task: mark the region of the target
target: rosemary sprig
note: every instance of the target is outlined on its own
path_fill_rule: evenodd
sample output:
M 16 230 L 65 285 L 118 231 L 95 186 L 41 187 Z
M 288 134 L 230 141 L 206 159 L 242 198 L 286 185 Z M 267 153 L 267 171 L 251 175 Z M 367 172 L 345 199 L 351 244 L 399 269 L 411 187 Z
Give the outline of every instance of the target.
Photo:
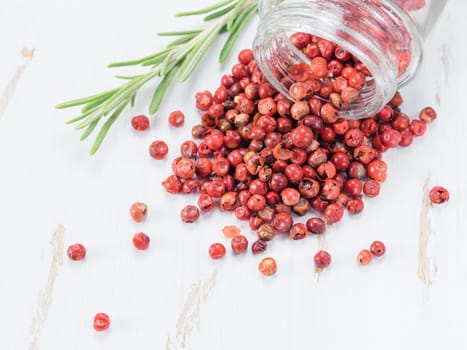
M 140 89 L 151 81 L 158 79 L 149 107 L 149 114 L 156 113 L 162 102 L 166 92 L 176 76 L 180 82 L 186 81 L 197 68 L 205 54 L 215 41 L 222 33 L 227 32 L 228 36 L 221 50 L 219 58 L 220 63 L 224 62 L 230 53 L 240 33 L 257 11 L 256 0 L 225 0 L 199 10 L 177 13 L 175 17 L 202 15 L 204 22 L 210 22 L 206 28 L 191 30 L 158 33 L 162 37 L 174 37 L 174 40 L 167 44 L 165 48 L 147 56 L 131 60 L 111 63 L 107 67 L 115 67 L 138 66 L 149 69 L 147 71 L 137 75 L 128 76 L 124 75 L 115 75 L 124 82 L 117 88 L 83 98 L 71 100 L 57 105 L 58 109 L 81 107 L 81 113 L 76 117 L 69 120 L 67 124 L 75 124 L 76 130 L 84 130 L 80 139 L 84 140 L 96 131 L 98 124 L 101 125 L 90 151 L 91 156 L 98 150 L 112 125 L 128 105 L 133 106 L 137 95 Z

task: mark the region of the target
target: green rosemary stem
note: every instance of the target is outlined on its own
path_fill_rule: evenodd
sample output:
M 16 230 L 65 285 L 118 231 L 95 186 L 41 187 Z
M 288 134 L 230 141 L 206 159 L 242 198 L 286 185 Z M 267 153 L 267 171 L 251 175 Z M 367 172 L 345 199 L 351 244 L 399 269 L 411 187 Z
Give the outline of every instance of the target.
M 153 95 L 149 105 L 149 111 L 151 115 L 157 112 L 163 100 L 165 94 L 176 76 L 180 82 L 186 81 L 197 68 L 210 47 L 222 33 L 227 32 L 228 36 L 220 53 L 219 62 L 223 63 L 232 50 L 235 42 L 246 25 L 257 11 L 256 0 L 225 0 L 198 10 L 178 13 L 175 17 L 203 15 L 203 22 L 211 22 L 204 28 L 158 33 L 162 36 L 176 38 L 164 48 L 147 56 L 131 60 L 111 63 L 108 67 L 117 68 L 115 67 L 138 66 L 148 70 L 144 73 L 132 76 L 116 75 L 117 78 L 124 81 L 120 87 L 86 97 L 72 100 L 56 105 L 57 109 L 81 107 L 81 114 L 66 123 L 75 124 L 75 128 L 79 130 L 85 129 L 80 140 L 88 138 L 101 125 L 93 144 L 90 153 L 95 154 L 101 145 L 115 121 L 128 105 L 133 106 L 138 93 L 143 87 L 156 78 L 160 78 L 154 89 Z

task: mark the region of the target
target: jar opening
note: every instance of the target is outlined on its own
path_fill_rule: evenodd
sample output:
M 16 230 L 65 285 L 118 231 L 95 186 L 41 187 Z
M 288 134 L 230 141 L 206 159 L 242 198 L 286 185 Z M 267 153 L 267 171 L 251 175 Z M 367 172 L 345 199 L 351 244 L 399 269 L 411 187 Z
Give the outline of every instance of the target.
M 304 2 L 281 2 L 266 12 L 260 23 L 261 34 L 256 37 L 254 44 L 255 57 L 264 75 L 277 90 L 291 99 L 286 87 L 293 79 L 288 69 L 293 65 L 301 63 L 310 64 L 310 59 L 290 42 L 290 35 L 296 32 L 305 32 L 335 43 L 351 53 L 368 68 L 372 75 L 361 88 L 359 100 L 346 106 L 339 112 L 342 117 L 352 119 L 367 117 L 376 113 L 390 100 L 398 88 L 411 79 L 421 57 L 421 40 L 415 24 L 406 13 L 389 1 L 379 0 L 379 6 L 370 1 L 365 2 L 359 1 L 358 7 L 354 0 L 330 0 L 326 1 L 311 0 Z

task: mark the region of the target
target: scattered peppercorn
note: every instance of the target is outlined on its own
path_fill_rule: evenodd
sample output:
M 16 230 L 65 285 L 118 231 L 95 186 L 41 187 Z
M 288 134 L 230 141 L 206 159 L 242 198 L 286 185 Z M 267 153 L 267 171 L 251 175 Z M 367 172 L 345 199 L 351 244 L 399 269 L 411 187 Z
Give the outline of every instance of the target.
M 157 141 L 152 142 L 149 148 L 149 152 L 151 157 L 157 160 L 160 160 L 164 158 L 168 153 L 168 148 L 167 144 L 163 141 L 159 140 L 155 140 Z
M 139 222 L 141 222 L 145 220 L 147 215 L 147 206 L 145 203 L 139 202 L 134 202 L 130 207 L 130 214 L 134 221 Z
M 248 239 L 243 235 L 237 235 L 232 238 L 231 242 L 231 246 L 232 250 L 235 254 L 239 254 L 244 253 L 247 251 L 248 243 Z
M 277 264 L 275 260 L 271 257 L 267 257 L 262 259 L 258 265 L 258 269 L 262 275 L 266 276 L 270 276 L 276 273 L 277 269 Z
M 170 126 L 177 128 L 182 127 L 184 123 L 185 117 L 184 113 L 181 111 L 177 111 L 170 112 L 168 120 Z
M 134 235 L 132 241 L 135 248 L 139 250 L 146 250 L 149 246 L 150 242 L 150 238 L 144 233 L 143 232 L 139 232 Z
M 315 254 L 314 259 L 315 266 L 317 269 L 321 269 L 325 268 L 329 266 L 331 262 L 331 256 L 327 251 L 321 250 Z
M 84 259 L 86 255 L 86 248 L 80 243 L 74 243 L 76 244 L 70 245 L 67 249 L 67 254 L 70 259 L 75 261 L 79 261 Z
M 357 258 L 357 262 L 361 265 L 367 265 L 371 262 L 372 258 L 372 253 L 367 249 L 363 249 L 358 253 Z
M 133 128 L 138 131 L 144 131 L 148 129 L 150 124 L 150 122 L 149 118 L 145 115 L 136 115 L 138 116 L 134 116 L 131 120 L 131 123 Z
M 379 257 L 385 254 L 386 248 L 383 242 L 379 241 L 373 241 L 370 246 L 370 250 L 373 255 L 377 257 Z
M 208 251 L 211 258 L 216 260 L 224 257 L 226 253 L 226 249 L 224 245 L 220 243 L 214 243 L 209 247 L 209 251 Z
M 97 331 L 103 331 L 107 330 L 110 326 L 110 317 L 105 313 L 98 313 L 94 316 L 93 325 L 94 329 Z
M 182 209 L 181 213 L 181 217 L 182 221 L 188 223 L 192 223 L 196 221 L 199 218 L 200 214 L 199 208 L 193 205 L 187 205 Z
M 435 186 L 430 190 L 429 195 L 430 201 L 435 204 L 442 204 L 448 201 L 449 199 L 449 191 L 445 188 L 441 186 Z

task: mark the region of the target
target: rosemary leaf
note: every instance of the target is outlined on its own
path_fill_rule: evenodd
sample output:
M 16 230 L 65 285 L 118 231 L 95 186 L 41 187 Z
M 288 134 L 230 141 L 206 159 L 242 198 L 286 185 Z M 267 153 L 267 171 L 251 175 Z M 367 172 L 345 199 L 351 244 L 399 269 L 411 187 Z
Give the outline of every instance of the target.
M 147 81 L 154 77 L 158 73 L 152 72 L 137 77 L 131 80 L 125 84 L 114 94 L 102 105 L 102 110 L 105 115 L 114 109 L 125 99 L 129 97 Z
M 208 7 L 201 9 L 192 11 L 182 12 L 175 14 L 176 17 L 191 16 L 195 15 L 208 13 L 212 11 L 216 10 L 233 2 L 235 0 L 225 0 L 218 3 Z
M 116 62 L 109 64 L 107 67 L 111 68 L 116 67 L 121 67 L 135 65 L 139 65 L 147 61 L 153 60 L 159 57 L 164 55 L 168 52 L 171 51 L 171 48 L 167 47 L 164 49 L 159 51 L 154 54 L 137 59 L 133 60 Z
M 163 98 L 166 92 L 178 69 L 178 65 L 169 70 L 168 72 L 163 78 L 156 88 L 153 94 L 150 104 L 149 110 L 150 114 L 152 114 L 156 113 L 159 108 Z
M 159 56 L 152 59 L 146 60 L 148 61 L 143 61 L 141 64 L 142 67 L 151 66 L 157 66 L 163 62 L 166 58 L 168 54 L 167 52 L 163 55 Z
M 97 106 L 85 112 L 82 112 L 82 114 L 74 118 L 67 121 L 66 124 L 72 124 L 85 118 L 89 116 L 95 112 L 99 109 L 99 106 Z
M 77 130 L 80 130 L 86 128 L 95 121 L 98 121 L 105 115 L 101 112 L 100 112 L 93 115 L 92 114 L 86 119 L 81 122 L 75 126 L 76 131 Z
M 186 35 L 179 38 L 173 41 L 166 46 L 171 48 L 185 43 L 189 41 L 198 34 L 186 34 Z
M 232 4 L 228 6 L 215 12 L 214 12 L 203 18 L 203 21 L 207 22 L 222 16 L 224 15 L 233 9 L 236 5 L 237 4 Z
M 170 69 L 171 58 L 173 58 L 173 54 L 171 53 L 169 53 L 161 64 L 160 70 L 159 73 L 160 76 L 165 76 Z
M 141 75 L 128 76 L 122 75 L 115 75 L 115 78 L 123 80 L 130 80 L 143 76 Z
M 227 23 L 227 31 L 231 32 L 232 26 L 237 17 L 237 15 L 242 6 L 245 4 L 246 0 L 239 0 L 236 4 L 234 8 L 229 17 L 229 19 Z
M 256 4 L 252 4 L 246 8 L 239 16 L 237 20 L 233 25 L 232 30 L 221 51 L 219 57 L 219 62 L 222 63 L 226 60 L 232 50 L 234 45 L 242 30 L 248 23 L 255 14 L 257 9 Z
M 118 90 L 119 89 L 114 89 L 105 92 L 89 96 L 84 98 L 72 100 L 62 103 L 59 104 L 54 107 L 57 109 L 61 109 L 68 108 L 85 104 L 92 102 L 105 96 L 107 97 L 110 96 Z
M 85 113 L 97 109 L 96 107 L 100 106 L 108 97 L 109 96 L 104 96 L 102 97 L 97 99 L 84 105 L 82 109 L 81 110 L 82 113 Z
M 223 26 L 220 25 L 216 26 L 200 47 L 193 51 L 194 55 L 193 55 L 185 60 L 184 65 L 180 68 L 179 75 L 179 80 L 182 82 L 186 81 L 196 68 L 197 67 L 207 51 L 218 35 Z M 185 65 L 185 62 L 189 63 Z
M 156 35 L 160 36 L 182 36 L 194 34 L 198 34 L 202 31 L 200 30 L 187 30 L 185 31 L 181 31 L 165 32 L 161 32 Z
M 93 132 L 97 125 L 99 121 L 99 119 L 97 119 L 91 123 L 83 133 L 80 138 L 81 141 L 83 141 Z
M 90 151 L 90 155 L 94 155 L 97 151 L 102 143 L 111 126 L 116 120 L 126 106 L 126 104 L 122 104 L 121 106 L 116 109 L 113 113 L 106 121 L 99 132 Z

